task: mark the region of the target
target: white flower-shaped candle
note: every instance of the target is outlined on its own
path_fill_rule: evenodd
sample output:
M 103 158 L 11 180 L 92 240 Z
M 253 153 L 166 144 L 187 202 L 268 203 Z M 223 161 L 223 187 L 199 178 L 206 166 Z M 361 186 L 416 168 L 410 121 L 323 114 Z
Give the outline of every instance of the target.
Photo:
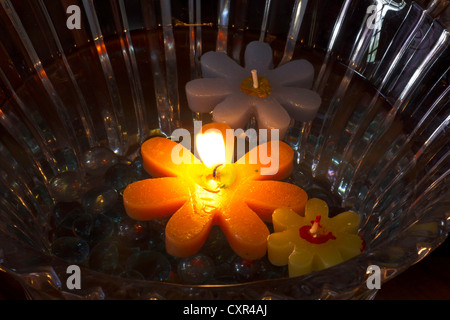
M 279 129 L 279 137 L 283 138 L 289 126 L 291 118 L 303 122 L 311 121 L 315 116 L 322 100 L 319 95 L 310 89 L 314 78 L 314 69 L 311 63 L 306 60 L 294 60 L 273 69 L 272 50 L 269 44 L 258 41 L 254 41 L 248 44 L 245 53 L 245 68 L 239 65 L 223 52 L 208 52 L 201 57 L 202 78 L 193 80 L 186 84 L 186 93 L 189 106 L 192 111 L 198 113 L 208 113 L 212 111 L 213 121 L 227 123 L 232 129 L 245 128 L 251 116 L 255 116 L 259 129 Z

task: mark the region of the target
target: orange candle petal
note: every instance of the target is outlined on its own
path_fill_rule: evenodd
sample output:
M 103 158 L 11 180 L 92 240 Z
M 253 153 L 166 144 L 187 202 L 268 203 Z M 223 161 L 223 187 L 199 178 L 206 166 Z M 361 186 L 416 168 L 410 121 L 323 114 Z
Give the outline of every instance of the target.
M 192 201 L 188 201 L 171 217 L 166 226 L 165 235 L 165 239 L 166 251 L 170 254 L 176 257 L 187 257 L 196 253 L 202 247 L 208 236 L 213 222 L 214 214 L 206 211 L 196 203 Z
M 293 169 L 293 161 L 294 153 L 291 147 L 282 141 L 269 141 L 269 142 L 259 145 L 248 152 L 236 162 L 236 167 L 241 173 L 243 177 L 255 180 L 281 180 L 287 178 L 291 173 Z M 267 170 L 272 167 L 277 170 L 276 173 L 270 174 L 265 174 L 260 170 L 264 169 Z M 272 157 L 276 157 L 273 163 L 270 161 Z M 275 147 L 278 143 L 278 148 Z
M 261 258 L 266 254 L 267 248 L 267 238 L 269 235 L 269 231 L 267 227 L 254 211 L 251 210 L 245 203 L 240 201 L 241 202 L 231 202 L 223 208 L 219 220 L 221 228 L 227 238 L 230 245 L 234 252 L 244 259 L 253 260 Z
M 267 180 L 263 181 L 252 181 L 245 185 L 242 192 L 245 192 L 245 201 L 249 207 L 253 210 L 265 221 L 272 221 L 272 212 L 278 208 L 289 208 L 293 210 L 297 213 L 303 215 L 308 197 L 306 192 L 298 186 L 278 181 Z
M 166 138 L 156 137 L 145 141 L 141 147 L 141 152 L 143 160 L 143 167 L 148 173 L 154 177 L 170 177 L 181 176 L 186 173 L 187 167 L 186 169 L 187 164 L 199 163 L 200 161 L 196 159 L 192 153 L 180 144 Z M 177 155 L 174 157 L 182 163 L 174 163 L 172 157 L 172 151 Z
M 123 198 L 125 209 L 128 215 L 134 219 L 141 221 L 170 216 L 184 204 L 190 197 L 189 189 L 184 179 L 175 177 L 168 177 L 164 178 L 148 179 L 135 182 L 127 186 L 123 193 Z

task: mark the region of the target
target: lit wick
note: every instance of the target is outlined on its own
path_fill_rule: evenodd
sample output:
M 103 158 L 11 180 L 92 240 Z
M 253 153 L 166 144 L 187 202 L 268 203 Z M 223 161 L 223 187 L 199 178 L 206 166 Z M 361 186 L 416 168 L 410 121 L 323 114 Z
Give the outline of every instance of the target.
M 251 70 L 253 82 L 253 88 L 256 89 L 259 87 L 258 79 L 257 75 L 257 71 L 258 70 L 255 69 Z
M 220 172 L 219 168 L 224 165 L 220 164 L 216 166 L 213 170 L 213 178 L 216 179 L 217 179 L 220 173 Z
M 213 168 L 211 173 L 211 168 L 208 168 L 205 174 L 201 178 L 200 185 L 208 191 L 215 193 L 219 192 L 221 189 L 225 189 L 232 185 L 235 180 L 236 176 L 235 167 L 231 165 L 218 164 Z

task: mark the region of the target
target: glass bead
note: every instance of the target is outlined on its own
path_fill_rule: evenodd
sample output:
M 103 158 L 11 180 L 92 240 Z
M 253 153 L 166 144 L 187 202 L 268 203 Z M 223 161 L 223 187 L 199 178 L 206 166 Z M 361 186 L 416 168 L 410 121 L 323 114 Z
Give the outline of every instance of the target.
M 73 237 L 74 235 L 73 225 L 74 223 L 77 219 L 85 214 L 84 211 L 73 210 L 70 214 L 69 214 L 64 217 L 56 226 L 54 233 L 54 238 L 67 237 Z
M 117 193 L 112 187 L 104 185 L 106 186 L 101 186 L 95 187 L 86 192 L 83 196 L 81 201 L 84 208 L 88 213 L 95 214 L 102 213 L 112 209 L 117 203 L 119 198 Z
M 53 220 L 55 224 L 55 225 L 59 225 L 63 220 L 69 216 L 74 215 L 80 214 L 84 212 L 83 208 L 79 202 L 73 202 L 57 202 L 54 207 L 53 210 Z
M 212 257 L 218 253 L 219 252 L 224 252 L 229 246 L 228 242 L 224 234 L 218 225 L 216 225 L 212 227 L 210 232 L 205 243 L 201 249 L 203 253 Z
M 107 170 L 118 161 L 117 157 L 114 152 L 107 148 L 103 147 L 94 147 L 86 152 L 83 156 L 83 161 L 85 169 L 87 173 L 93 176 L 100 176 L 104 175 Z
M 139 272 L 135 270 L 123 270 L 119 275 L 119 277 L 130 279 L 141 280 L 145 280 L 144 276 Z
M 113 273 L 117 268 L 119 261 L 119 253 L 116 244 L 108 241 L 104 241 L 97 244 L 91 251 L 89 262 L 89 267 L 97 271 L 108 273 Z
M 266 268 L 265 263 L 261 260 L 250 260 L 242 259 L 240 256 L 234 259 L 231 265 L 231 268 L 234 279 L 239 282 L 246 282 L 259 280 L 263 278 L 265 273 Z
M 123 208 L 123 206 L 116 206 L 111 209 L 107 211 L 106 210 L 103 214 L 111 219 L 112 221 L 116 222 L 120 222 L 126 215 L 125 211 Z M 119 203 L 123 202 L 119 200 Z
M 154 219 L 156 220 L 149 221 L 147 225 L 148 231 L 148 244 L 150 249 L 158 251 L 165 251 L 165 228 L 166 220 L 164 219 Z
M 113 221 L 108 217 L 103 214 L 98 214 L 93 217 L 93 223 L 90 237 L 90 241 L 94 242 L 98 242 L 103 240 L 107 238 L 113 234 L 114 228 L 115 226 Z
M 117 223 L 117 228 L 116 237 L 117 241 L 132 247 L 141 247 L 145 248 L 147 246 L 147 242 L 149 238 L 148 233 L 148 228 L 146 222 L 138 221 L 132 219 L 126 216 L 124 219 Z
M 135 171 L 138 177 L 138 180 L 146 179 L 151 178 L 150 174 L 148 174 L 145 170 L 143 166 L 143 160 L 140 156 L 133 161 L 131 165 Z
M 89 241 L 93 227 L 93 219 L 92 215 L 88 214 L 81 214 L 80 216 L 76 218 L 73 222 L 72 229 L 75 236 L 79 237 L 84 240 Z
M 171 274 L 171 266 L 167 258 L 163 254 L 153 251 L 141 251 L 130 256 L 126 265 L 126 269 L 129 273 L 131 270 L 141 273 L 145 280 L 160 281 L 164 281 L 168 280 Z
M 124 270 L 125 268 L 126 262 L 128 258 L 132 255 L 137 253 L 137 252 L 141 251 L 140 248 L 134 247 L 132 247 L 127 244 L 120 241 L 117 241 L 117 239 L 108 239 L 104 241 L 101 242 L 103 242 L 107 241 L 115 244 L 117 248 L 118 252 L 118 262 L 121 269 Z
M 84 240 L 92 242 L 97 242 L 102 240 L 106 238 L 112 234 L 114 230 L 114 224 L 112 220 L 108 217 L 102 214 L 91 215 L 89 214 L 83 214 L 74 220 L 73 225 L 73 233 Z
M 183 282 L 187 284 L 202 284 L 207 282 L 214 278 L 214 263 L 212 259 L 204 254 L 199 253 L 189 257 L 181 259 L 178 265 L 178 275 Z
M 128 184 L 130 184 L 138 180 L 139 178 L 137 171 L 130 165 L 122 163 L 118 163 L 109 168 L 106 172 L 104 177 L 105 183 L 113 188 L 120 194 L 121 194 Z
M 79 198 L 82 190 L 82 182 L 80 178 L 76 172 L 65 171 L 58 174 L 50 181 L 50 190 L 51 194 L 56 201 L 61 201 L 68 202 L 76 200 Z
M 62 237 L 55 240 L 52 245 L 51 250 L 54 255 L 70 263 L 79 264 L 83 263 L 87 259 L 89 255 L 89 244 L 85 241 L 79 238 L 75 237 Z

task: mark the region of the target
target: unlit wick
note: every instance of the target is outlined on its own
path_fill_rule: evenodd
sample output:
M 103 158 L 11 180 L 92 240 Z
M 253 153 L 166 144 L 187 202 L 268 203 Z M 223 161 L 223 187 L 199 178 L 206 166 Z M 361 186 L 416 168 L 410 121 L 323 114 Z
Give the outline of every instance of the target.
M 258 79 L 257 75 L 257 71 L 258 70 L 255 69 L 251 70 L 253 82 L 253 88 L 256 89 L 259 87 Z
M 321 216 L 316 216 L 315 220 L 312 226 L 309 231 L 312 235 L 314 237 L 316 237 L 318 232 L 320 220 Z

